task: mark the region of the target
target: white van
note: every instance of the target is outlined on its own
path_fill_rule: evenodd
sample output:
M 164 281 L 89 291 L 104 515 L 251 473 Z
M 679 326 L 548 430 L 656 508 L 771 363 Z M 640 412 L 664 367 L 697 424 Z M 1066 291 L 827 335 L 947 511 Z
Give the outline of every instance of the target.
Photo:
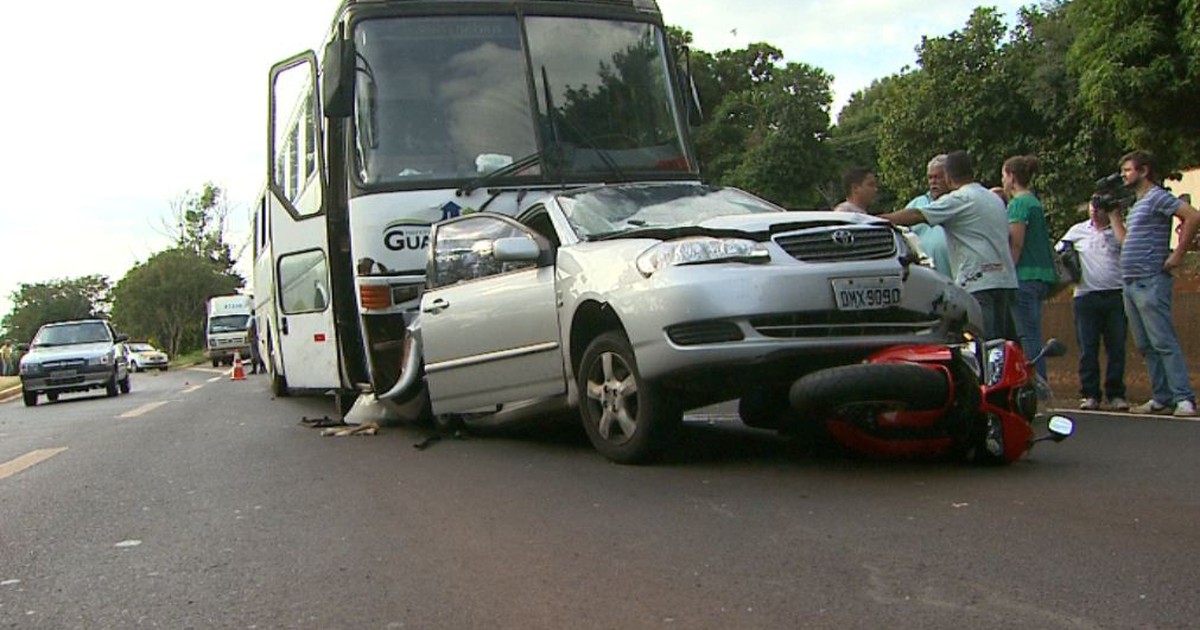
M 206 314 L 206 337 L 205 354 L 215 368 L 223 364 L 232 365 L 235 352 L 239 353 L 242 359 L 248 361 L 250 357 L 249 323 L 253 313 L 253 299 L 251 295 L 214 296 L 208 300 Z

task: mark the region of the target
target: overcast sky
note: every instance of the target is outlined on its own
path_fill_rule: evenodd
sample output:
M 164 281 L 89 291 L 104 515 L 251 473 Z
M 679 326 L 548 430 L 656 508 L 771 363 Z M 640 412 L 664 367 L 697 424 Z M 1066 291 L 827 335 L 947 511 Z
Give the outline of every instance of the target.
M 156 0 L 65 0 L 61 2 L 7 2 L 0 9 L 6 37 L 0 39 L 0 59 L 6 60 L 0 118 L 4 122 L 0 171 L 4 207 L 0 215 L 0 315 L 8 312 L 18 284 L 104 273 L 115 284 L 133 265 L 169 244 L 162 225 L 170 216 L 171 202 L 211 181 L 227 191 L 232 212 L 231 238 L 240 244 L 248 231 L 248 211 L 265 179 L 265 81 L 271 63 L 320 44 L 339 0 L 210 0 L 193 4 Z M 835 77 L 834 115 L 853 92 L 916 61 L 913 50 L 922 35 L 940 35 L 962 27 L 975 4 L 969 1 L 878 0 L 659 0 L 666 22 L 693 32 L 695 48 L 711 52 L 765 41 L 781 49 L 789 60 L 820 66 Z M 988 3 L 1011 17 L 1024 2 L 1007 0 Z

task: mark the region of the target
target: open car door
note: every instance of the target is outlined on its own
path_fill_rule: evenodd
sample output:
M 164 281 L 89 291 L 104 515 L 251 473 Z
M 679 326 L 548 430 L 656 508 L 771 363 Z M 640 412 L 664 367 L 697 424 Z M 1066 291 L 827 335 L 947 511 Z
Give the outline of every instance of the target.
M 560 340 L 552 251 L 545 239 L 509 217 L 482 212 L 439 223 L 433 228 L 426 290 L 421 301 L 421 332 L 427 385 L 435 414 L 481 411 L 507 403 L 540 399 L 565 394 L 563 346 Z

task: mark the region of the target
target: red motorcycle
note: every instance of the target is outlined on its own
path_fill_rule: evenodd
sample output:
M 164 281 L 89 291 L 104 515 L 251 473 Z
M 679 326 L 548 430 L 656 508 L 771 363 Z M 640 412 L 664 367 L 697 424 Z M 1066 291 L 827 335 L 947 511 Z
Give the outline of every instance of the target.
M 1062 356 L 1067 350 L 1061 342 L 1051 339 L 1037 357 L 1028 361 L 1017 343 L 1000 339 L 985 342 L 977 340 L 958 346 L 924 345 L 893 346 L 872 354 L 863 363 L 824 369 L 801 378 L 790 387 L 789 399 L 801 431 L 866 456 L 893 458 L 949 458 L 996 464 L 1010 463 L 1022 457 L 1035 443 L 1043 440 L 1062 441 L 1073 433 L 1073 421 L 1060 415 L 1048 418 L 1046 435 L 1035 438 L 1033 424 L 1038 414 L 1038 397 L 1034 364 L 1043 357 Z

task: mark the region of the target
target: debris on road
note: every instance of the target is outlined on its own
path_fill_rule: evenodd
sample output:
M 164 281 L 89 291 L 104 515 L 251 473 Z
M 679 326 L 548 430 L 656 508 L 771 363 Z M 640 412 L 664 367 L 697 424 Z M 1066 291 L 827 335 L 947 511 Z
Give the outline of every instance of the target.
M 326 428 L 321 432 L 321 436 L 326 437 L 341 437 L 355 435 L 376 435 L 379 429 L 379 425 L 374 423 L 366 423 L 361 425 L 345 427 L 346 428 L 332 427 Z

